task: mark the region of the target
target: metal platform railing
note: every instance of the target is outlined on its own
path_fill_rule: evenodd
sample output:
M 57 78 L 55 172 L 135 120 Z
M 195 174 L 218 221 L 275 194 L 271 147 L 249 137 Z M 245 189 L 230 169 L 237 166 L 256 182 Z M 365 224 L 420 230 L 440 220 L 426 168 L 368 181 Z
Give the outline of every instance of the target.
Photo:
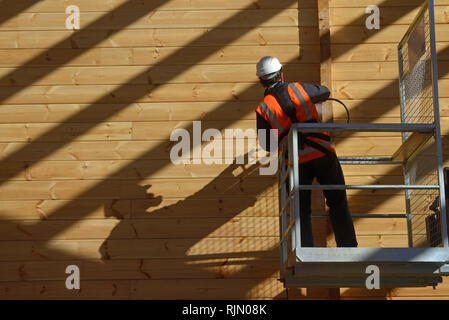
M 281 267 L 282 273 L 285 277 L 287 269 L 304 270 L 304 263 L 322 263 L 329 262 L 340 263 L 344 262 L 349 264 L 374 262 L 382 264 L 409 263 L 416 262 L 422 264 L 418 267 L 424 270 L 422 263 L 430 263 L 443 267 L 449 259 L 449 251 L 446 214 L 442 214 L 439 220 L 438 229 L 427 230 L 433 234 L 426 236 L 430 239 L 438 235 L 437 247 L 429 243 L 427 248 L 413 246 L 413 235 L 409 233 L 409 248 L 301 248 L 299 209 L 299 190 L 364 189 L 416 190 L 432 191 L 432 197 L 436 191 L 439 201 L 440 212 L 446 212 L 446 200 L 444 186 L 444 178 L 439 180 L 437 184 L 419 183 L 411 184 L 409 179 L 399 185 L 301 185 L 299 177 L 300 173 L 299 158 L 299 133 L 304 132 L 342 131 L 375 132 L 402 132 L 411 133 L 401 147 L 409 141 L 414 138 L 413 133 L 424 135 L 421 142 L 403 152 L 403 160 L 399 162 L 405 168 L 419 157 L 423 150 L 422 146 L 433 140 L 434 145 L 441 142 L 438 138 L 439 134 L 436 124 L 293 124 L 288 136 L 280 145 L 279 160 L 279 211 L 281 243 Z M 375 164 L 398 163 L 396 153 L 389 157 L 356 157 L 340 158 L 346 164 L 364 164 L 371 165 Z M 407 211 L 406 213 L 364 214 L 352 214 L 353 217 L 364 218 L 405 218 L 409 224 L 413 223 L 415 212 Z M 287 286 L 298 285 L 297 277 L 290 277 Z M 391 275 L 388 284 L 399 285 L 398 279 Z M 409 276 L 407 285 L 417 285 L 421 282 L 415 282 Z M 443 176 L 442 162 L 435 170 Z M 311 217 L 328 217 L 324 214 L 315 214 Z M 354 279 L 349 277 L 344 281 L 336 282 L 341 284 Z M 407 231 L 413 230 L 413 225 L 409 225 Z M 328 278 L 329 283 L 335 283 L 334 279 Z M 429 283 L 434 283 L 435 273 Z M 434 157 L 438 159 L 438 154 L 434 152 Z M 314 282 L 313 286 L 320 286 Z
M 310 286 L 314 287 L 347 286 L 361 286 L 362 267 L 368 263 L 376 263 L 384 268 L 384 286 L 420 286 L 435 285 L 440 282 L 442 275 L 449 275 L 449 248 L 447 226 L 446 196 L 444 182 L 442 147 L 440 132 L 433 4 L 433 0 L 428 0 L 423 5 L 417 16 L 398 46 L 401 120 L 400 124 L 391 123 L 383 124 L 359 123 L 340 124 L 324 123 L 309 123 L 293 124 L 287 137 L 280 143 L 278 175 L 281 262 L 281 278 L 286 286 Z M 404 196 L 406 213 L 367 214 L 355 213 L 352 217 L 375 218 L 405 218 L 407 223 L 408 247 L 398 248 L 313 248 L 301 246 L 299 190 L 325 190 L 328 189 L 363 189 L 400 191 Z M 402 144 L 391 156 L 385 157 L 355 156 L 338 158 L 341 164 L 358 164 L 365 165 L 394 164 L 403 166 L 403 184 L 379 185 L 300 185 L 299 146 L 299 134 L 303 132 L 396 132 L 402 136 Z M 311 217 L 326 217 L 327 215 L 319 213 Z M 340 274 L 337 269 L 347 270 Z

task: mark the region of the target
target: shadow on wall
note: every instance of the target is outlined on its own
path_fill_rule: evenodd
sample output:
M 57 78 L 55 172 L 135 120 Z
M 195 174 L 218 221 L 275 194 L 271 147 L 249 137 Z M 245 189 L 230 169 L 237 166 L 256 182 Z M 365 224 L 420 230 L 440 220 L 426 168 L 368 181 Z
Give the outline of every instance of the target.
M 101 251 L 105 262 L 115 261 L 124 258 L 137 259 L 139 275 L 131 273 L 131 277 L 150 280 L 173 277 L 177 271 L 182 270 L 193 275 L 192 279 L 204 276 L 212 279 L 221 278 L 231 274 L 239 280 L 228 280 L 238 284 L 227 291 L 228 296 L 237 298 L 244 297 L 260 283 L 260 278 L 250 281 L 249 277 L 259 274 L 250 270 L 258 270 L 267 277 L 273 277 L 279 266 L 277 243 L 278 236 L 267 237 L 265 243 L 257 244 L 244 237 L 240 229 L 236 228 L 235 239 L 221 239 L 219 229 L 229 224 L 234 224 L 233 220 L 238 214 L 238 219 L 246 218 L 246 212 L 255 202 L 256 197 L 273 184 L 273 182 L 258 180 L 255 185 L 251 184 L 251 199 L 236 198 L 237 192 L 224 195 L 222 199 L 211 199 L 209 194 L 216 193 L 220 186 L 229 186 L 237 182 L 236 188 L 246 188 L 244 182 L 248 178 L 227 178 L 231 172 L 239 166 L 232 166 L 231 170 L 226 170 L 212 182 L 193 195 L 182 201 L 162 208 L 158 207 L 164 199 L 157 196 L 145 199 L 147 190 L 138 190 L 140 186 L 135 186 L 135 195 L 143 198 L 135 202 L 140 206 L 133 204 L 130 222 L 125 218 L 116 226 L 102 246 Z M 86 200 L 96 196 L 104 188 L 111 183 L 111 179 L 107 179 L 54 212 L 54 218 L 62 220 L 68 217 L 70 212 L 76 211 L 77 219 L 81 219 L 100 206 L 107 208 L 107 216 L 121 217 L 120 210 L 115 210 L 115 203 L 119 201 L 114 194 L 110 201 L 102 201 L 90 206 Z M 56 260 L 73 260 L 77 255 L 71 256 L 57 249 L 44 245 L 32 248 L 30 255 L 40 260 L 48 258 Z M 172 298 L 172 290 L 186 294 L 191 287 L 185 288 L 183 292 L 176 285 L 180 281 L 171 279 L 172 286 L 166 285 L 165 280 L 158 283 L 156 288 L 149 286 L 146 290 Z M 213 297 L 217 286 L 215 282 L 204 280 L 206 284 L 200 293 Z M 45 231 L 50 220 L 41 222 L 30 231 L 31 236 L 26 240 L 35 240 L 32 235 Z M 149 92 L 126 93 L 127 88 L 119 88 L 116 93 L 134 100 Z M 8 160 L 26 159 L 30 152 L 32 143 Z M 152 154 L 164 154 L 167 146 L 162 144 L 143 155 L 150 159 Z M 193 248 L 203 246 L 218 249 L 204 255 L 199 255 Z M 42 158 L 71 141 L 65 141 L 46 153 L 41 151 Z M 50 240 L 57 234 L 64 231 L 60 229 L 46 234 L 46 241 Z M 218 210 L 217 215 L 221 220 L 210 221 L 215 216 L 208 211 L 211 207 Z M 99 270 L 101 266 L 84 260 L 83 264 L 88 270 L 90 265 Z M 144 176 L 151 176 L 159 168 L 144 170 Z M 159 241 L 155 235 L 169 235 L 170 240 Z M 74 118 L 81 119 L 87 115 L 89 109 Z M 260 226 L 261 230 L 272 230 L 272 225 Z M 210 206 L 203 206 L 204 201 L 217 202 Z M 230 255 L 225 253 L 236 248 L 237 252 Z M 236 207 L 227 206 L 229 198 Z M 260 210 L 261 216 L 248 216 L 253 218 L 262 217 L 265 211 Z M 56 133 L 51 131 L 42 141 Z M 252 257 L 251 262 L 245 262 L 246 256 Z M 200 215 L 204 221 L 193 221 Z M 168 223 L 163 217 L 173 217 Z M 238 277 L 246 279 L 247 283 L 241 281 Z M 150 217 L 144 213 L 150 210 Z M 147 265 L 146 258 L 152 259 Z M 207 238 L 202 245 L 202 237 Z M 200 228 L 195 222 L 202 223 Z M 220 112 L 220 106 L 214 113 Z M 186 214 L 185 208 L 191 208 Z M 185 236 L 179 241 L 179 235 Z M 218 259 L 211 262 L 206 259 Z M 148 272 L 154 267 L 156 271 Z M 234 292 L 235 288 L 243 288 Z M 122 108 L 129 103 L 123 103 Z M 161 271 L 161 277 L 156 275 Z M 105 118 L 113 113 L 111 111 Z M 182 220 L 187 216 L 191 218 Z
M 161 207 L 162 198 L 148 192 L 148 186 L 143 186 L 143 191 L 148 195 L 147 199 L 134 203 L 130 219 L 123 219 L 113 230 L 100 249 L 102 259 L 106 261 L 117 259 L 144 259 L 142 267 L 150 279 L 170 279 L 167 283 L 157 290 L 152 291 L 147 287 L 148 295 L 153 298 L 183 298 L 192 297 L 215 299 L 223 297 L 239 299 L 250 298 L 255 289 L 258 297 L 275 297 L 285 299 L 285 293 L 280 282 L 272 281 L 275 287 L 258 285 L 266 279 L 278 278 L 279 261 L 277 211 L 277 202 L 275 188 L 276 180 L 272 177 L 258 177 L 258 165 L 239 165 L 234 163 L 230 165 L 218 176 L 197 192 L 186 198 L 170 205 Z M 132 228 L 135 238 L 125 246 L 121 238 L 124 234 L 128 234 Z M 173 279 L 183 279 L 176 286 Z

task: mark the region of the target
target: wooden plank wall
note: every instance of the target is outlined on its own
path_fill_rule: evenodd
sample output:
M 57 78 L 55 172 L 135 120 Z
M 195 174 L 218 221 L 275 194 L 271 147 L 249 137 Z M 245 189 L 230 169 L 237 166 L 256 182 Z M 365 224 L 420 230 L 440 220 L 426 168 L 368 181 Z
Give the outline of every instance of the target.
M 131 0 L 24 0 L 19 3 L 5 0 L 0 5 L 6 12 L 0 18 L 0 293 L 2 299 L 27 298 L 202 299 L 286 299 L 287 295 L 278 279 L 279 258 L 276 180 L 269 176 L 260 176 L 252 165 L 173 165 L 170 161 L 170 133 L 176 128 L 185 128 L 191 133 L 193 120 L 202 120 L 202 128 L 255 128 L 254 108 L 263 93 L 255 78 L 255 64 L 263 55 L 276 55 L 285 66 L 287 79 L 315 83 L 320 82 L 320 46 L 317 3 L 313 0 L 238 0 L 220 1 L 198 0 L 145 1 Z M 398 121 L 396 56 L 395 46 L 413 16 L 418 1 L 376 0 L 367 4 L 354 0 L 329 0 L 333 96 L 342 99 L 350 106 L 352 118 L 365 122 Z M 355 224 L 360 246 L 389 246 L 406 245 L 404 221 L 358 219 Z M 392 136 L 370 137 L 357 134 L 338 138 L 337 149 L 341 156 L 349 151 L 361 154 L 383 154 L 393 152 L 401 141 Z M 375 213 L 404 211 L 402 196 L 386 192 L 374 194 L 349 192 L 351 211 Z M 435 291 L 427 289 L 404 289 L 389 291 L 340 290 L 342 298 L 372 297 L 381 298 L 447 297 L 446 282 Z M 400 177 L 399 168 L 344 166 L 348 183 L 391 183 Z M 440 60 L 442 124 L 447 124 L 449 96 L 444 96 L 447 50 L 445 45 L 447 0 L 439 0 L 437 11 Z M 381 8 L 381 30 L 367 31 L 364 26 L 365 6 L 378 3 Z M 81 291 L 70 291 L 65 288 L 65 268 L 73 263 L 81 269 Z M 81 9 L 81 30 L 65 30 L 66 6 L 76 4 Z M 326 291 L 289 290 L 289 298 L 328 298 Z M 324 239 L 324 245 L 336 246 L 329 228 L 315 229 L 317 240 Z M 334 120 L 343 121 L 343 112 L 334 105 Z M 315 197 L 314 207 L 323 207 L 319 197 Z
M 349 105 L 353 122 L 400 122 L 398 85 L 397 44 L 416 15 L 422 1 L 380 0 L 369 1 L 347 0 L 330 0 L 330 10 L 332 70 L 334 95 Z M 438 64 L 441 119 L 445 165 L 449 165 L 448 151 L 449 117 L 449 54 L 448 21 L 449 2 L 445 0 L 435 0 L 436 33 L 438 56 Z M 337 143 L 337 151 L 342 155 L 346 154 L 389 155 L 401 141 L 398 135 L 384 134 L 376 136 L 364 134 L 353 134 L 349 136 L 342 136 Z M 449 282 L 447 278 L 436 290 L 429 288 L 414 288 L 373 291 L 353 289 L 340 289 L 341 298 L 346 299 L 362 298 L 415 299 L 436 298 L 447 299 L 449 295 Z M 355 193 L 348 195 L 352 211 L 373 212 L 404 212 L 404 201 L 400 194 L 381 194 L 377 193 L 371 194 Z M 401 181 L 401 170 L 392 166 L 375 166 L 364 169 L 353 166 L 345 166 L 344 170 L 347 182 L 356 181 L 367 181 L 380 184 Z M 403 220 L 385 224 L 385 238 L 395 244 L 407 246 L 405 237 L 393 239 L 393 235 L 400 235 L 404 230 Z M 368 30 L 365 26 L 365 20 L 368 16 L 365 12 L 365 8 L 370 5 L 377 5 L 380 9 L 380 30 Z M 345 120 L 344 109 L 334 104 L 334 118 L 338 123 Z M 381 226 L 374 222 L 368 226 L 374 230 Z M 357 229 L 362 220 L 358 219 L 355 223 Z M 383 244 L 382 235 L 378 241 Z
M 173 165 L 170 161 L 170 133 L 176 128 L 192 129 L 192 120 L 202 120 L 202 128 L 255 128 L 255 108 L 263 92 L 255 76 L 255 63 L 264 55 L 278 55 L 290 79 L 311 82 L 319 82 L 319 53 L 316 6 L 315 1 L 301 1 L 299 14 L 297 0 L 238 0 L 220 1 L 198 0 L 146 1 L 128 0 L 1 1 L 0 5 L 6 12 L 0 26 L 0 225 L 0 298 L 47 298 L 252 299 L 285 299 L 286 293 L 278 279 L 279 260 L 276 179 L 270 176 L 259 176 L 254 166 L 222 165 Z M 72 264 L 79 266 L 81 273 L 81 291 L 70 291 L 65 288 L 65 267 Z M 81 30 L 65 30 L 67 5 L 78 5 L 81 11 Z

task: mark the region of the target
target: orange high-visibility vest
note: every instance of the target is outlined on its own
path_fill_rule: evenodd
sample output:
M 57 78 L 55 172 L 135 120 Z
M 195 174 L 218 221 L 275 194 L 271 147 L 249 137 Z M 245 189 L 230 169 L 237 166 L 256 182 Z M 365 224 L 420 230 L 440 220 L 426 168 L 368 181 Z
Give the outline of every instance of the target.
M 288 95 L 284 95 L 293 103 L 295 114 L 289 113 L 280 104 L 283 98 L 277 97 L 270 93 L 268 93 L 256 108 L 256 112 L 266 120 L 271 125 L 272 129 L 278 129 L 278 137 L 280 140 L 285 137 L 291 127 L 292 121 L 300 123 L 315 122 L 320 122 L 319 116 L 315 105 L 300 83 L 289 83 L 284 85 Z M 327 153 L 336 152 L 330 140 L 329 132 L 322 132 L 320 133 L 300 133 L 299 163 L 303 163 L 325 156 Z

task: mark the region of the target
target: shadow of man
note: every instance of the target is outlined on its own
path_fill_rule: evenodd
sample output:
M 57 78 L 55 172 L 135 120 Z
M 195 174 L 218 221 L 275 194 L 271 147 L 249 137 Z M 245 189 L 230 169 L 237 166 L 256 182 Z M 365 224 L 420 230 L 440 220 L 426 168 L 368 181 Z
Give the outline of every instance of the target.
M 107 218 L 114 217 L 121 220 L 100 247 L 101 256 L 104 261 L 124 258 L 141 260 L 140 267 L 142 272 L 147 275 L 147 279 L 160 280 L 161 286 L 143 287 L 146 297 L 175 299 L 182 298 L 205 298 L 210 299 L 231 298 L 272 297 L 285 298 L 285 291 L 278 280 L 279 267 L 277 201 L 276 177 L 258 176 L 258 165 L 240 165 L 233 162 L 215 178 L 195 193 L 170 205 L 163 205 L 171 199 L 165 199 L 150 192 L 151 185 L 141 186 L 142 192 L 146 193 L 146 198 L 133 206 L 130 219 L 124 218 L 110 210 Z M 119 240 L 131 226 L 135 231 L 126 248 L 118 248 L 124 244 Z

